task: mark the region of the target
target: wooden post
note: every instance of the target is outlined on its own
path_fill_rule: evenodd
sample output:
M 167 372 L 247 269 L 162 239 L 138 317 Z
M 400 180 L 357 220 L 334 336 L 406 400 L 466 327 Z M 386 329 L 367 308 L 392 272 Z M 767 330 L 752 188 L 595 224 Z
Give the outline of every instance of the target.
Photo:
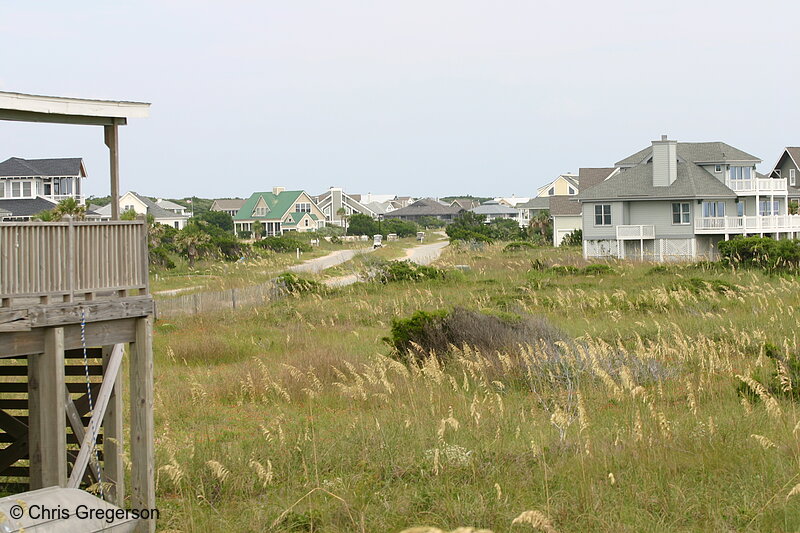
M 121 507 L 124 505 L 125 488 L 124 479 L 125 473 L 123 459 L 124 444 L 123 421 L 123 387 L 122 372 L 118 371 L 103 422 L 104 481 L 113 485 L 105 492 L 107 501 Z M 103 351 L 103 360 L 104 374 L 107 369 L 113 346 L 104 346 Z
M 154 399 L 153 382 L 152 329 L 152 317 L 136 319 L 135 342 L 131 344 L 130 357 L 130 400 L 131 412 L 130 416 L 131 462 L 131 506 L 135 509 L 155 509 L 154 462 L 154 430 L 153 407 Z M 155 532 L 155 521 L 152 520 L 137 525 L 137 532 Z
M 119 220 L 119 164 L 118 141 L 118 124 L 104 126 L 105 144 L 109 148 L 110 162 L 111 214 L 112 220 Z
M 29 433 L 30 477 L 30 490 L 53 486 L 66 486 L 67 475 L 65 407 L 65 398 L 66 390 L 64 374 L 64 328 L 48 328 L 45 332 L 45 353 L 28 356 Z
M 231 293 L 232 309 L 234 309 L 235 310 L 237 305 L 236 298 L 236 289 L 234 288 L 231 289 Z

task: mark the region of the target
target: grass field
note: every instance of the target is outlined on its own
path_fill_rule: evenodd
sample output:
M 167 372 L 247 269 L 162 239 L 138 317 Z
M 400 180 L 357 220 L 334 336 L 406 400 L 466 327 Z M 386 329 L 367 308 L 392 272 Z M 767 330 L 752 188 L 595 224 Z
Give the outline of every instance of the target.
M 325 294 L 292 297 L 265 306 L 156 324 L 157 497 L 162 516 L 159 529 L 181 531 L 264 531 L 397 532 L 419 525 L 448 531 L 463 525 L 495 531 L 796 531 L 800 526 L 800 427 L 792 372 L 769 355 L 795 353 L 800 286 L 796 279 L 704 265 L 613 264 L 610 272 L 585 271 L 578 251 L 545 249 L 506 253 L 499 244 L 481 249 L 447 248 L 438 265 L 469 265 L 465 275 L 412 284 L 358 284 Z M 499 314 L 543 317 L 568 339 L 549 345 L 534 341 L 503 354 L 454 349 L 444 365 L 431 358 L 421 367 L 395 362 L 385 341 L 394 317 L 457 306 Z M 743 396 L 736 391 L 752 373 L 777 376 L 779 390 L 757 390 Z

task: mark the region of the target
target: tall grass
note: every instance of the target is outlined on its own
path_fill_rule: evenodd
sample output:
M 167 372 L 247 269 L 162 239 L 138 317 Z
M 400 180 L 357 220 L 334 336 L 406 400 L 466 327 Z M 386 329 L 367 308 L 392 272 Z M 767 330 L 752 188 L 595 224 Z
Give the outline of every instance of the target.
M 551 265 L 585 266 L 574 252 L 535 250 L 501 254 L 496 248 L 448 250 L 440 262 L 470 266 L 463 280 L 352 286 L 322 297 L 292 298 L 265 307 L 182 319 L 157 329 L 156 406 L 159 504 L 162 510 L 161 528 L 188 531 L 450 531 L 462 526 L 494 531 L 779 531 L 800 529 L 800 417 L 790 395 L 778 395 L 750 383 L 755 395 L 737 393 L 755 370 L 776 368 L 765 352 L 765 343 L 794 350 L 799 288 L 796 278 L 686 266 L 652 272 L 651 265 L 615 264 L 613 271 L 590 276 L 551 271 Z M 382 341 L 396 316 L 456 306 L 494 312 L 518 312 L 544 317 L 572 338 L 557 347 L 531 341 L 498 351 L 453 346 L 445 363 L 433 356 L 414 366 L 397 362 Z M 781 380 L 783 387 L 797 387 L 790 378 Z

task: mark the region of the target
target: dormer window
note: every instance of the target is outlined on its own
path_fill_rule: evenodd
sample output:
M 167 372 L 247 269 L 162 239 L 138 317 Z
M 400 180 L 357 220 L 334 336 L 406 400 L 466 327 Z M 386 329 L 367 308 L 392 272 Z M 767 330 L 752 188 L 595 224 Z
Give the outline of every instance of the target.
M 264 207 L 256 207 L 253 212 L 253 216 L 258 217 L 262 217 L 266 216 L 268 212 L 268 208 Z
M 715 173 L 719 173 L 722 172 L 722 165 L 718 164 L 716 165 L 715 166 Z

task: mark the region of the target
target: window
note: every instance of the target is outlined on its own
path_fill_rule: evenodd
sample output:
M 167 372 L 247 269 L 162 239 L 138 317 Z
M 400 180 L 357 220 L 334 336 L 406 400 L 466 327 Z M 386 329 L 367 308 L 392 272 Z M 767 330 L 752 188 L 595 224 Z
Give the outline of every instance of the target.
M 135 205 L 130 204 L 129 205 L 125 205 L 123 211 L 135 211 L 134 206 Z
M 690 223 L 690 203 L 672 203 L 672 223 L 681 225 Z
M 548 195 L 552 196 L 555 195 L 555 191 L 554 187 L 551 187 L 548 191 Z
M 722 170 L 722 165 L 718 164 L 716 165 L 715 166 L 715 173 L 720 173 Z
M 751 179 L 751 175 L 752 167 L 730 166 L 730 180 L 747 180 Z
M 790 169 L 789 172 L 789 185 L 791 186 L 795 186 L 796 184 L 796 169 Z
M 771 201 L 767 199 L 768 200 L 761 200 L 759 203 L 759 215 L 764 216 L 768 216 L 775 215 L 779 214 L 779 201 L 775 200 Z
M 253 216 L 263 217 L 267 215 L 268 209 L 265 207 L 256 207 L 253 212 Z
M 177 229 L 181 229 L 179 227 L 180 224 L 179 221 L 175 221 L 174 223 L 174 227 Z
M 299 203 L 295 204 L 295 212 L 311 212 L 311 204 L 309 203 Z
M 309 225 L 309 221 L 307 217 L 304 222 L 304 224 L 307 228 Z
M 595 226 L 611 226 L 611 204 L 601 204 L 599 205 L 595 205 Z
M 722 201 L 709 201 L 702 204 L 704 217 L 725 217 L 725 203 Z
M 17 198 L 26 197 L 31 197 L 31 182 L 27 181 L 11 181 L 11 197 Z
M 573 195 L 577 193 L 576 192 L 574 188 L 570 187 L 568 187 L 568 191 L 569 195 Z
M 0 181 L 0 198 L 5 198 L 5 183 Z
M 737 208 L 737 215 L 738 217 L 742 217 L 744 216 L 745 208 L 745 201 L 741 201 L 736 204 Z

